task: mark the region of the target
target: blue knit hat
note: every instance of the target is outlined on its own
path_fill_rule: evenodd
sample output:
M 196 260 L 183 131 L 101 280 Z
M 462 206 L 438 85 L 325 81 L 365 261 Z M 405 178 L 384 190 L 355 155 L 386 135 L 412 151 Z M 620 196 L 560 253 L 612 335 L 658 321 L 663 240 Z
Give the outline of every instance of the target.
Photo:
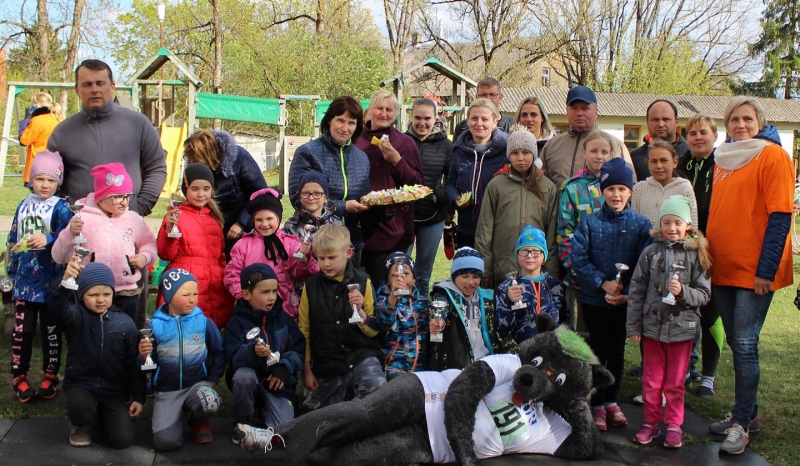
M 161 275 L 159 289 L 166 304 L 169 304 L 175 294 L 184 283 L 197 280 L 191 273 L 184 269 L 180 268 L 172 268 L 164 271 Z
M 627 166 L 622 158 L 616 157 L 601 165 L 600 182 L 601 191 L 612 185 L 623 185 L 632 190 L 633 186 L 633 171 Z
M 323 174 L 314 170 L 312 170 L 307 172 L 301 177 L 299 186 L 299 190 L 302 191 L 303 187 L 308 183 L 316 183 L 320 185 L 327 198 L 328 194 L 328 182 L 327 177 Z
M 544 256 L 544 261 L 547 261 L 548 251 L 545 234 L 542 230 L 529 225 L 528 224 L 523 230 L 517 241 L 515 250 L 516 252 L 525 247 L 533 247 L 540 250 Z
M 78 288 L 77 293 L 78 299 L 82 299 L 85 293 L 94 286 L 105 285 L 110 287 L 113 293 L 115 286 L 115 279 L 113 273 L 107 265 L 96 262 L 89 262 L 80 272 L 78 278 Z
M 269 265 L 262 263 L 256 263 L 249 265 L 243 269 L 240 275 L 241 290 L 248 289 L 252 286 L 254 286 L 261 281 L 266 280 L 273 279 L 277 280 L 277 276 L 274 270 Z M 251 281 L 251 276 L 256 273 L 262 274 L 260 279 Z
M 468 247 L 462 247 L 456 251 L 450 271 L 451 273 L 451 278 L 455 279 L 457 276 L 467 274 L 474 274 L 479 276 L 483 276 L 484 266 L 484 262 L 480 253 L 475 249 Z
M 414 270 L 415 266 L 414 262 L 409 255 L 402 252 L 394 252 L 389 255 L 386 258 L 384 267 L 385 271 L 384 280 L 388 282 L 389 275 L 391 268 L 394 264 L 395 258 L 402 257 L 403 259 L 402 263 L 406 266 L 410 268 L 412 275 L 416 275 Z

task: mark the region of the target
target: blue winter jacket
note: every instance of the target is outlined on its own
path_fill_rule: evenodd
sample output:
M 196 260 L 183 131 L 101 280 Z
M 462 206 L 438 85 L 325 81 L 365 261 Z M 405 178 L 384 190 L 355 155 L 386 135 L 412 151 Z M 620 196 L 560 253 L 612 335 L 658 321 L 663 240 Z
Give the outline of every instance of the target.
M 615 212 L 604 204 L 601 210 L 592 213 L 581 221 L 573 238 L 572 265 L 580 280 L 580 303 L 604 307 L 612 307 L 605 299 L 605 291 L 600 287 L 604 281 L 614 280 L 617 274 L 616 263 L 628 265 L 629 270 L 621 274 L 622 294 L 627 295 L 633 271 L 644 248 L 653 242 L 650 233 L 652 225 L 647 218 L 633 211 L 628 204 L 621 212 Z
M 152 318 L 149 326 L 152 330 L 153 350 L 151 357 L 158 366 L 152 377 L 153 391 L 173 391 L 188 388 L 201 381 L 218 383 L 225 371 L 225 359 L 223 343 L 220 332 L 212 320 L 206 317 L 198 306 L 187 315 L 173 316 L 168 315 L 168 304 L 164 304 L 157 309 Z
M 561 281 L 545 272 L 537 282 L 525 277 L 520 278 L 517 283 L 523 286 L 522 300 L 527 306 L 516 310 L 511 307 L 515 304 L 508 298 L 508 289 L 512 282 L 511 280 L 504 281 L 497 289 L 495 295 L 496 302 L 495 313 L 497 331 L 505 339 L 512 339 L 519 344 L 537 334 L 536 319 L 539 312 L 544 313 L 552 317 L 556 324 L 560 324 L 562 311 L 565 307 L 564 286 Z M 537 302 L 539 309 L 537 313 Z
M 238 299 L 233 311 L 233 316 L 225 328 L 224 343 L 227 363 L 226 382 L 229 388 L 233 389 L 232 376 L 239 368 L 246 367 L 252 368 L 266 388 L 265 379 L 272 374 L 272 370 L 281 364 L 287 369 L 288 375 L 284 382 L 284 387 L 275 394 L 294 401 L 297 382 L 295 375 L 303 366 L 305 350 L 305 338 L 293 318 L 283 311 L 281 301 L 279 297 L 270 311 L 254 310 L 247 300 Z M 246 333 L 255 327 L 260 329 L 259 337 L 269 345 L 271 351 L 280 353 L 279 362 L 270 367 L 267 363 L 267 358 L 256 357 L 254 350 L 256 342 L 247 340 Z
M 453 153 L 449 171 L 446 181 L 446 189 L 447 201 L 449 205 L 455 206 L 455 200 L 464 193 L 472 192 L 472 198 L 469 204 L 464 208 L 458 208 L 458 224 L 457 231 L 474 237 L 485 189 L 497 171 L 501 169 L 508 162 L 506 151 L 507 134 L 499 129 L 495 129 L 491 140 L 485 150 L 479 153 L 474 148 L 475 144 L 470 131 L 464 131 L 453 145 Z
M 343 219 L 351 234 L 351 241 L 356 251 L 363 248 L 363 235 L 360 229 L 358 215 L 345 214 L 345 204 L 347 200 L 358 200 L 371 191 L 369 176 L 370 164 L 366 154 L 350 142 L 344 145 L 337 144 L 326 131 L 322 136 L 301 146 L 296 150 L 289 169 L 289 194 L 292 205 L 299 206 L 300 181 L 304 174 L 313 170 L 324 174 L 328 180 L 328 197 L 334 204 L 334 215 Z
M 75 304 L 73 292 L 60 287 L 54 290 L 48 303 L 48 310 L 56 323 L 62 326 L 66 336 L 68 348 L 64 382 L 64 388 L 84 388 L 99 396 L 117 396 L 126 398 L 130 396 L 134 401 L 144 404 L 146 379 L 140 368 L 141 362 L 137 362 L 139 337 L 139 332 L 131 318 L 113 306 L 103 315 L 98 315 L 86 309 L 82 301 Z
M 383 337 L 382 349 L 386 357 L 385 366 L 387 375 L 416 372 L 428 370 L 430 357 L 428 350 L 430 301 L 422 295 L 417 287 L 413 286 L 410 295 L 399 297 L 395 308 L 391 308 L 388 301 L 391 291 L 388 285 L 384 284 L 376 291 L 375 308 L 379 329 L 386 334 Z

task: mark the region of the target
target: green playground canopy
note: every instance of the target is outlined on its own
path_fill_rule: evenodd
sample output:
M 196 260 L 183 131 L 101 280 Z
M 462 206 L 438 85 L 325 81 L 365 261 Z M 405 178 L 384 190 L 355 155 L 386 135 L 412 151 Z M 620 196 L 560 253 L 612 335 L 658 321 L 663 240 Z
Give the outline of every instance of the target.
M 314 113 L 315 119 L 315 126 L 319 126 L 332 101 L 323 101 L 321 100 L 316 102 L 316 105 Z M 367 109 L 370 103 L 370 99 L 365 99 L 360 101 L 363 111 Z
M 231 95 L 204 93 L 197 93 L 196 118 L 218 119 L 261 123 L 279 125 L 286 125 L 281 103 L 283 99 L 271 99 Z

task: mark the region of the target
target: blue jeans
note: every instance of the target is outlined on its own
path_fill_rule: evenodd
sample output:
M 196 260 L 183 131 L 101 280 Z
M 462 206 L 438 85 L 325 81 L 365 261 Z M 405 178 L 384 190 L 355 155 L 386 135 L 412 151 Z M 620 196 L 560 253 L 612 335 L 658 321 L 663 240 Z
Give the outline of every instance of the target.
M 444 220 L 433 224 L 424 224 L 415 223 L 416 248 L 415 263 L 415 284 L 423 295 L 428 298 L 429 292 L 429 285 L 433 267 L 442 237 L 444 225 Z M 408 254 L 410 255 L 414 246 L 409 248 Z
M 728 344 L 732 349 L 735 377 L 735 403 L 732 412 L 732 422 L 740 424 L 745 430 L 749 428 L 750 421 L 756 417 L 758 412 L 757 393 L 760 376 L 759 353 L 758 347 L 759 335 L 765 320 L 774 293 L 771 292 L 763 296 L 758 296 L 753 290 L 735 287 L 712 285 L 717 310 L 722 320 Z
M 257 417 L 261 419 L 267 427 L 274 427 L 294 419 L 294 409 L 291 401 L 271 392 L 262 385 L 255 371 L 249 367 L 241 367 L 234 372 L 233 380 L 234 414 L 239 422 Z
M 350 370 L 339 375 L 318 378 L 319 387 L 317 393 L 320 400 L 321 407 L 332 405 L 344 401 L 351 401 L 356 397 L 360 399 L 377 390 L 387 383 L 381 362 L 375 357 L 368 357 L 356 365 Z

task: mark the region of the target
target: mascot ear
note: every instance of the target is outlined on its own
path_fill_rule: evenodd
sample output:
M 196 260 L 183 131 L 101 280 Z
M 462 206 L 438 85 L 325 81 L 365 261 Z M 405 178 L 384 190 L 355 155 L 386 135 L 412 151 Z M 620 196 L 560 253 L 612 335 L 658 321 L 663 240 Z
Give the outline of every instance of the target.
M 538 313 L 536 320 L 537 334 L 556 330 L 556 325 L 554 319 L 549 315 L 545 313 Z
M 594 389 L 598 389 L 613 385 L 614 381 L 614 376 L 602 365 L 597 364 L 592 366 L 592 386 Z

